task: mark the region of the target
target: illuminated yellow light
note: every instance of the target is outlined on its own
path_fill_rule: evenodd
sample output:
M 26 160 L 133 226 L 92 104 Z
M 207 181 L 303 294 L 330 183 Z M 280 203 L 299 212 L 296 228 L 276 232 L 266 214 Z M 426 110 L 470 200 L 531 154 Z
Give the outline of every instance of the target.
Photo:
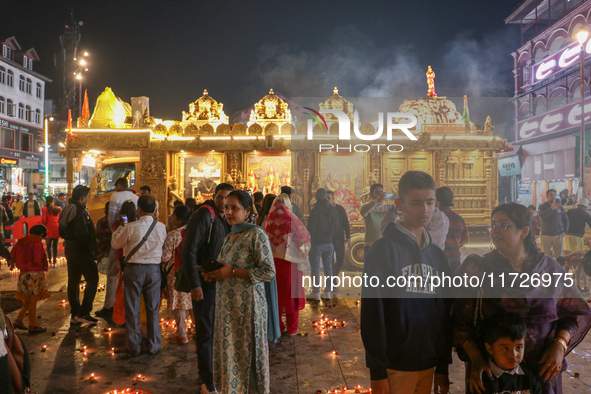
M 127 129 L 123 128 L 117 129 L 110 128 L 98 129 L 90 129 L 86 128 L 80 129 L 74 128 L 73 127 L 72 132 L 78 133 L 89 132 L 110 132 L 119 133 L 123 131 L 127 133 L 146 133 L 146 132 L 150 133 L 153 131 L 150 129 Z
M 89 150 L 89 153 L 94 154 L 101 154 L 101 152 L 97 150 Z
M 232 138 L 230 137 L 203 137 L 200 139 L 205 140 L 229 140 Z
M 168 136 L 168 140 L 183 140 L 185 141 L 194 140 L 194 137 L 186 137 L 174 136 L 170 136 L 169 138 Z
M 81 74 L 78 74 L 76 77 L 76 79 L 81 80 L 82 78 Z
M 85 65 L 86 63 L 84 59 L 83 58 L 80 62 L 80 65 Z

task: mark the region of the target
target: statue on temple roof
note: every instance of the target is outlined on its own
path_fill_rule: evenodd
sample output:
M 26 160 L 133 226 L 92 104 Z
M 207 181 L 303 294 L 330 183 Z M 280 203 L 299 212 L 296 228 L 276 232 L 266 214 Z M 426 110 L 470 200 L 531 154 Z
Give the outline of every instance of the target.
M 428 92 L 426 97 L 437 97 L 437 95 L 435 92 L 434 84 L 435 74 L 432 69 L 430 65 L 429 64 L 428 69 L 428 70 L 426 74 L 428 85 Z

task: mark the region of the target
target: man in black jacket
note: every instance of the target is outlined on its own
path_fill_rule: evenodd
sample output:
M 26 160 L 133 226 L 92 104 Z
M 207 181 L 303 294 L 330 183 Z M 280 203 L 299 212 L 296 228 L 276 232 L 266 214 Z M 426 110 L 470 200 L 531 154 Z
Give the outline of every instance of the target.
M 95 261 L 97 254 L 95 228 L 86 208 L 90 188 L 79 184 L 73 189 L 71 201 L 62 212 L 59 219 L 59 233 L 64 239 L 65 253 L 67 261 L 68 277 L 68 297 L 71 310 L 71 324 L 79 324 L 83 323 L 96 324 L 98 320 L 90 315 L 97 289 L 99 277 Z M 86 282 L 82 306 L 79 300 L 79 287 L 82 275 Z
M 332 243 L 333 237 L 336 231 L 337 221 L 337 214 L 333 207 L 327 200 L 327 191 L 323 188 L 318 188 L 315 194 L 316 203 L 310 213 L 307 228 L 311 237 L 311 248 L 309 253 L 312 275 L 313 297 L 316 301 L 320 301 L 320 265 L 321 259 L 324 268 L 325 280 L 325 289 L 323 298 L 325 303 L 330 302 L 332 289 L 333 259 L 334 248 Z
M 201 393 L 216 392 L 213 383 L 213 340 L 215 309 L 215 282 L 208 282 L 204 280 L 198 268 L 212 260 L 217 259 L 226 236 L 230 231 L 230 227 L 224 217 L 226 209 L 225 201 L 227 196 L 234 188 L 225 182 L 216 186 L 213 200 L 206 201 L 191 217 L 185 231 L 185 236 L 181 252 L 181 269 L 191 285 L 191 292 L 194 314 L 196 322 L 196 334 L 197 358 L 199 373 L 202 384 Z M 213 209 L 215 218 L 213 218 L 208 207 Z
M 342 268 L 345 258 L 345 240 L 348 244 L 348 247 L 351 248 L 350 226 L 347 213 L 344 207 L 335 203 L 334 194 L 332 191 L 327 191 L 327 201 L 334 207 L 337 214 L 337 224 L 335 233 L 332 242 L 336 256 L 336 260 L 333 266 L 333 275 L 338 276 Z M 336 293 L 336 289 L 334 289 L 334 293 Z
M 556 189 L 550 189 L 546 191 L 547 201 L 539 206 L 539 215 L 541 219 L 541 246 L 544 253 L 555 258 L 562 256 L 564 236 L 568 233 L 569 227 L 569 219 L 564 208 L 556 198 Z
M 41 215 L 41 211 L 40 206 L 38 202 L 34 200 L 34 195 L 33 193 L 29 193 L 27 202 L 25 202 L 23 210 L 23 215 L 26 217 L 38 216 Z

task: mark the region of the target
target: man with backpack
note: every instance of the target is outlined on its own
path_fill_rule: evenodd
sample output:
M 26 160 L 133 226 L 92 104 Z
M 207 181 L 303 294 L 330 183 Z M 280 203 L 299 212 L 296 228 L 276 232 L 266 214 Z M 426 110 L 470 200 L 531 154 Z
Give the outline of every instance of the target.
M 205 264 L 217 259 L 226 236 L 231 230 L 225 218 L 226 206 L 225 202 L 228 194 L 235 189 L 230 184 L 222 183 L 216 186 L 213 200 L 209 200 L 203 203 L 191 217 L 185 231 L 185 236 L 181 252 L 181 263 L 180 272 L 187 280 L 189 289 L 176 289 L 180 291 L 190 290 L 196 323 L 196 339 L 198 367 L 201 384 L 201 394 L 217 393 L 213 384 L 213 340 L 215 309 L 215 298 L 216 286 L 215 282 L 205 282 L 198 268 Z
M 71 311 L 71 325 L 84 323 L 96 324 L 98 320 L 90 315 L 97 289 L 99 277 L 95 261 L 97 254 L 95 228 L 86 208 L 90 188 L 79 184 L 73 190 L 70 204 L 61 212 L 59 220 L 59 235 L 64 239 L 65 253 L 67 261 L 68 279 L 68 288 L 67 292 Z M 82 306 L 79 300 L 81 276 L 85 276 L 86 284 Z

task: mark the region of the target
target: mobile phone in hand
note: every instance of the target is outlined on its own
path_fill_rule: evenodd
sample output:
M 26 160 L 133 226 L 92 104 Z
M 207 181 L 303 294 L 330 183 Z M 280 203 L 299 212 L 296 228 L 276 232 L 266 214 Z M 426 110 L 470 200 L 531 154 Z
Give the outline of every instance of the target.
M 125 224 L 128 224 L 128 219 L 127 215 L 121 215 L 121 219 L 123 220 Z
M 560 199 L 556 199 L 555 202 L 556 203 L 560 204 L 561 202 L 561 200 Z
M 387 200 L 395 200 L 396 198 L 396 194 L 392 193 L 393 194 L 384 194 L 384 199 Z

